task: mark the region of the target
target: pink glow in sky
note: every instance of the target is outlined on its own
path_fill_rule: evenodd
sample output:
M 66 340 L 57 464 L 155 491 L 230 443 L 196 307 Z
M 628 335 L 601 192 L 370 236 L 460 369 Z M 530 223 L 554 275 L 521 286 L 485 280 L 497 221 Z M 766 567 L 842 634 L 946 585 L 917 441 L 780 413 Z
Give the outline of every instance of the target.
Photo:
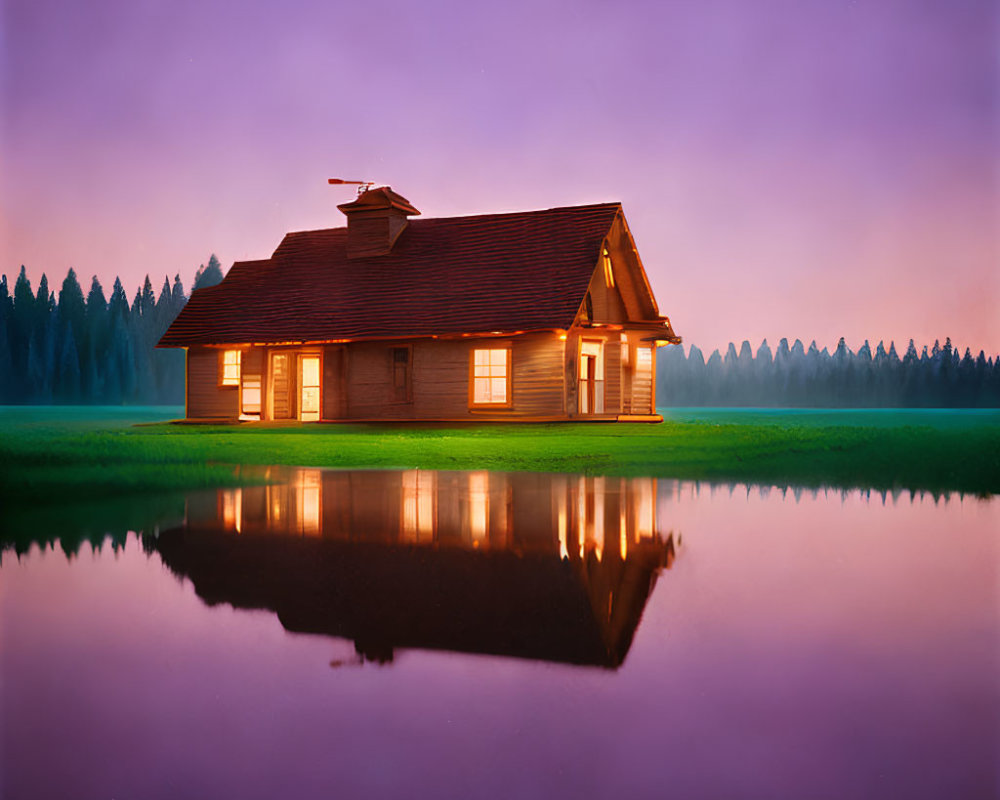
M 363 178 L 390 184 L 430 217 L 621 200 L 662 310 L 685 340 L 708 350 L 735 341 L 801 337 L 831 347 L 842 334 L 854 348 L 864 339 L 927 342 L 950 335 L 956 345 L 995 352 L 1000 344 L 1000 208 L 997 154 L 1000 83 L 997 67 L 998 5 L 990 0 L 720 0 L 661 2 L 321 2 L 250 3 L 178 0 L 3 0 L 0 270 L 12 279 L 23 262 L 34 286 L 44 270 L 56 287 L 72 265 L 86 288 L 95 273 L 107 289 L 120 274 L 130 295 L 148 272 L 157 286 L 178 271 L 189 288 L 195 268 L 214 251 L 223 263 L 269 255 L 286 231 L 341 225 L 336 204 L 351 199 L 352 189 L 328 187 L 327 177 Z

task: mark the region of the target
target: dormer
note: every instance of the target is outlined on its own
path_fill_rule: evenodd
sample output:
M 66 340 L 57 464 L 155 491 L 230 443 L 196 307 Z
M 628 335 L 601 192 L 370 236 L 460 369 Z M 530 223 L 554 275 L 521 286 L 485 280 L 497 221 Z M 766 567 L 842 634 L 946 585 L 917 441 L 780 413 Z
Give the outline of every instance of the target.
M 347 217 L 347 257 L 351 259 L 387 255 L 406 226 L 408 216 L 421 214 L 418 210 L 403 197 L 387 186 L 370 189 L 362 193 L 352 202 L 337 206 Z

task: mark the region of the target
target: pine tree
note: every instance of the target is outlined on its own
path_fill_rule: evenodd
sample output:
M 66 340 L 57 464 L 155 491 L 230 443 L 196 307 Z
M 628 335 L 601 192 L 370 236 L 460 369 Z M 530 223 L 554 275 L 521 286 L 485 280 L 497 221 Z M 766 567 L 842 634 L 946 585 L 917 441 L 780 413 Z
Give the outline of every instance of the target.
M 871 407 L 877 404 L 875 397 L 875 389 L 872 371 L 874 366 L 869 342 L 866 338 L 863 344 L 855 355 L 850 370 L 850 378 L 846 400 L 846 405 L 858 407 Z
M 57 379 L 55 383 L 56 395 L 61 401 L 77 403 L 81 401 L 81 376 L 87 372 L 89 365 L 83 362 L 81 346 L 85 341 L 86 307 L 82 291 L 74 270 L 70 268 L 60 290 L 58 303 L 57 348 L 58 356 Z M 75 367 L 70 365 L 69 359 L 76 359 Z
M 129 312 L 129 305 L 125 291 L 119 278 L 116 277 L 113 287 L 112 295 L 109 301 L 109 314 L 112 320 L 118 319 L 124 322 L 128 318 Z
M 72 326 L 68 321 L 62 321 L 65 333 L 63 337 L 58 369 L 59 380 L 58 387 L 59 398 L 64 402 L 72 403 L 79 402 L 80 396 L 80 361 Z
M 753 376 L 753 405 L 768 406 L 774 405 L 773 393 L 774 375 L 773 357 L 766 338 L 764 338 L 758 350 L 752 364 Z
M 84 359 L 88 366 L 84 381 L 84 395 L 88 402 L 106 402 L 110 400 L 106 386 L 107 361 L 110 344 L 110 333 L 108 304 L 104 295 L 103 289 L 96 275 L 92 277 L 91 287 L 86 299 L 86 355 Z
M 26 269 L 22 264 L 14 289 L 11 323 L 9 327 L 14 379 L 12 383 L 14 396 L 19 400 L 28 400 L 27 372 L 27 359 L 28 349 L 34 325 L 34 309 L 35 299 L 26 275 Z
M 180 275 L 176 273 L 171 295 L 173 311 L 175 316 L 183 308 L 186 303 L 186 299 Z
M 155 311 L 156 303 L 156 296 L 148 273 L 145 277 L 140 298 L 140 311 L 142 316 L 152 318 Z
M 3 280 L 0 286 L 0 403 L 9 403 L 13 401 L 13 364 L 9 344 L 8 331 L 9 310 L 6 302 L 10 297 L 5 295 L 7 291 L 6 276 L 3 276 Z
M 210 257 L 207 267 L 202 264 L 196 273 L 192 289 L 197 290 L 203 288 L 216 285 L 222 282 L 224 276 L 222 272 L 220 263 L 214 253 Z
M 13 392 L 14 378 L 9 338 L 9 329 L 11 322 L 13 303 L 9 293 L 7 275 L 1 275 L 0 280 L 0 403 L 8 403 L 14 400 Z

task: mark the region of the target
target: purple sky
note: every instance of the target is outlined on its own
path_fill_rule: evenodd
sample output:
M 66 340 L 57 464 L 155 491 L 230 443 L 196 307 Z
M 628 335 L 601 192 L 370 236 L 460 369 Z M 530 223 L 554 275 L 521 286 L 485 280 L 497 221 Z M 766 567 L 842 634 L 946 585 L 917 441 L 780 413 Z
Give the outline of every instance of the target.
M 389 183 L 430 217 L 621 200 L 660 305 L 684 339 L 710 350 L 731 340 L 798 337 L 832 347 L 842 334 L 854 348 L 864 339 L 929 342 L 950 335 L 957 346 L 1000 350 L 1000 253 L 998 4 L 987 0 L 688 0 L 649 2 L 328 2 L 267 3 L 165 0 L 3 0 L 0 270 L 12 278 L 24 263 L 34 286 L 44 270 L 57 285 L 72 265 L 86 288 L 95 273 L 108 291 L 117 273 L 131 294 L 148 271 L 157 285 L 179 271 L 186 284 L 212 251 L 224 262 L 268 256 L 286 231 L 342 225 L 336 204 L 351 199 L 354 190 L 325 184 L 331 175 Z

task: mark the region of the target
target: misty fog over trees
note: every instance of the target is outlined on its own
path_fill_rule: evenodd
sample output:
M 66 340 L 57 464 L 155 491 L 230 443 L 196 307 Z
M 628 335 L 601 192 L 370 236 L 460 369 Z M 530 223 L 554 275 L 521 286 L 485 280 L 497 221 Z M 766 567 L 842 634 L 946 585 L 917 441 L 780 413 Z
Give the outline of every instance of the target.
M 183 349 L 154 349 L 157 342 L 188 300 L 179 275 L 165 279 L 157 294 L 148 275 L 130 302 L 120 279 L 116 279 L 109 296 L 95 276 L 85 294 L 72 268 L 57 290 L 51 288 L 44 274 L 33 291 L 23 266 L 11 290 L 6 276 L 0 277 L 0 404 L 183 404 L 185 369 Z M 731 342 L 724 356 L 716 349 L 707 360 L 697 345 L 661 347 L 657 361 L 657 406 L 934 407 L 1000 407 L 1000 358 L 954 349 L 950 339 L 918 350 L 912 339 L 901 358 L 891 342 L 887 350 L 880 342 L 873 352 L 867 341 L 855 354 L 841 339 L 834 352 L 782 339 L 773 354 L 765 339 L 754 355 L 748 340 L 738 350 Z M 224 276 L 215 255 L 195 273 L 193 289 L 218 284 Z
M 185 367 L 183 350 L 153 348 L 187 301 L 180 275 L 165 280 L 157 295 L 148 275 L 130 303 L 121 281 L 116 278 L 109 297 L 95 275 L 86 296 L 72 268 L 57 291 L 50 288 L 45 274 L 33 292 L 23 265 L 11 291 L 6 274 L 0 278 L 0 403 L 13 404 L 183 404 L 184 398 Z M 215 285 L 224 277 L 218 260 L 214 255 L 196 271 L 193 288 Z
M 842 337 L 833 353 L 812 343 L 807 348 L 797 339 L 791 347 L 784 337 L 773 354 L 765 338 L 754 356 L 748 341 L 743 342 L 738 352 L 731 342 L 724 357 L 717 349 L 706 360 L 701 350 L 693 344 L 686 355 L 682 345 L 665 347 L 658 351 L 657 406 L 851 407 L 1000 407 L 1000 360 L 981 351 L 975 357 L 967 347 L 962 354 L 949 340 L 918 351 L 912 339 L 901 358 L 894 345 L 878 344 L 873 352 L 867 339 L 855 354 Z

